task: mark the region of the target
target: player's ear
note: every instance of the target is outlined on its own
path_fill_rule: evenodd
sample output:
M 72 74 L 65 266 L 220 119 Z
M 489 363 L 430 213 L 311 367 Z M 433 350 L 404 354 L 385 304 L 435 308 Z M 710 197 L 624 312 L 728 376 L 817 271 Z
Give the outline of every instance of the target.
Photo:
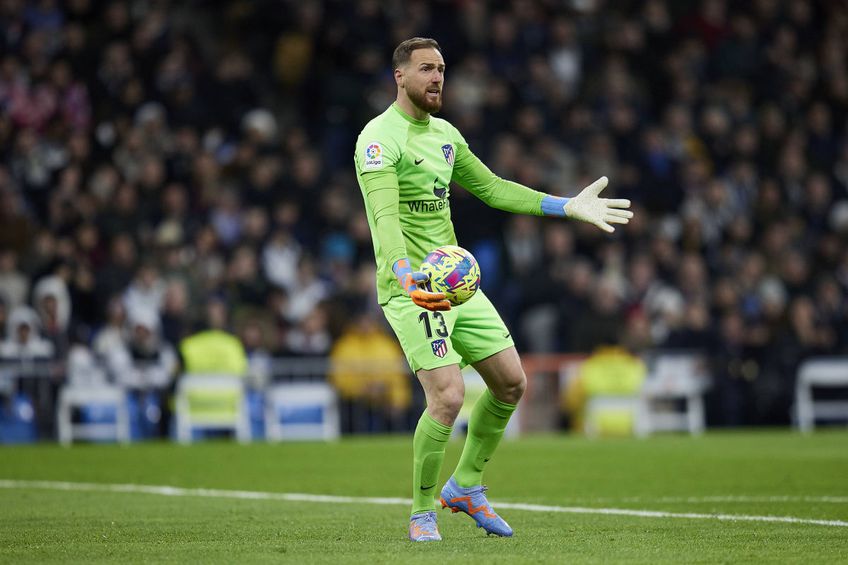
M 397 86 L 402 87 L 404 86 L 403 76 L 403 72 L 400 68 L 396 68 L 394 71 L 394 77 L 396 81 Z

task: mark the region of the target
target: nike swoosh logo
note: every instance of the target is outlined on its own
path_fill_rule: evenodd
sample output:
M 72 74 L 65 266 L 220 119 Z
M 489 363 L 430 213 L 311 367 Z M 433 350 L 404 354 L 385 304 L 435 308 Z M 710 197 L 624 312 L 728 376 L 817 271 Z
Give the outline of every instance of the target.
M 420 164 L 424 159 L 422 158 L 420 159 L 418 159 L 414 160 L 414 163 L 416 166 Z
M 434 488 L 436 485 L 436 483 L 433 484 L 429 486 L 420 486 L 420 490 L 423 491 L 425 491 Z
M 511 334 L 509 333 L 505 333 L 503 337 L 506 339 L 510 338 Z

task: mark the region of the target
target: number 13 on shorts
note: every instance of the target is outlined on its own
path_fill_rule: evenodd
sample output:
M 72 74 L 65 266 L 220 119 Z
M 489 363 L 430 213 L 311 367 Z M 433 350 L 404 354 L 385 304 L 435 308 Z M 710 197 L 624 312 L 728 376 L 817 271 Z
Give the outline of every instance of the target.
M 510 333 L 491 303 L 482 291 L 478 291 L 468 302 L 445 312 L 429 312 L 415 305 L 408 297 L 402 296 L 393 297 L 381 307 L 397 337 L 413 372 L 423 369 L 432 369 L 453 364 L 465 365 L 474 363 L 513 345 Z
M 424 331 L 427 339 L 432 339 L 434 334 L 442 338 L 448 337 L 449 333 L 442 312 L 438 311 L 431 312 L 424 310 L 418 316 L 419 322 L 423 323 Z M 433 319 L 433 324 L 430 320 L 431 316 Z

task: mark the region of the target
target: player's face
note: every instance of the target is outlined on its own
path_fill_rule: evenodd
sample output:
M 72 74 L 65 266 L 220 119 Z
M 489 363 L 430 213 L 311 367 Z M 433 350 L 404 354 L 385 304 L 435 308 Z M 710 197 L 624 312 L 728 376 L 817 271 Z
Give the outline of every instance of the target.
M 403 72 L 403 84 L 409 99 L 418 108 L 428 113 L 434 113 L 439 111 L 442 105 L 442 91 L 444 80 L 445 65 L 442 55 L 438 50 L 430 48 L 416 50 L 411 53 L 410 60 Z

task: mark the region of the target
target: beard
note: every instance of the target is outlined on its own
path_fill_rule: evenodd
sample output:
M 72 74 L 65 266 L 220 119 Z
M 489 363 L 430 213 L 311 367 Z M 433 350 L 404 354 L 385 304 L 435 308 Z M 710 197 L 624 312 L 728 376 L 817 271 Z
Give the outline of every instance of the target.
M 418 108 L 430 114 L 438 112 L 441 108 L 442 104 L 442 94 L 440 91 L 435 100 L 428 100 L 426 87 L 425 89 L 418 91 L 407 90 L 407 95 L 412 103 Z

